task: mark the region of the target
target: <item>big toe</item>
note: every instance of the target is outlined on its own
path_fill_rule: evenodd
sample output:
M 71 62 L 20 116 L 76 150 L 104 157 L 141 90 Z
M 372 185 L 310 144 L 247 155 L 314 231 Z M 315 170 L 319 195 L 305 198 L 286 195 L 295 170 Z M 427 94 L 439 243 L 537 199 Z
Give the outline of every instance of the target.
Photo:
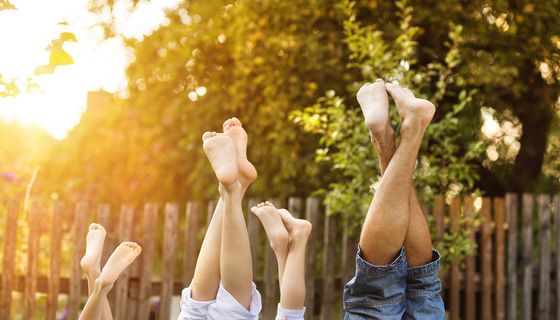
M 240 121 L 240 120 L 235 117 L 234 117 L 225 121 L 223 125 L 224 132 L 228 130 L 233 127 L 237 126 L 241 127 L 242 125 Z
M 386 89 L 393 98 L 395 101 L 395 103 L 400 104 L 412 98 L 414 98 L 414 96 L 411 91 L 404 88 L 396 84 L 386 84 L 385 87 Z

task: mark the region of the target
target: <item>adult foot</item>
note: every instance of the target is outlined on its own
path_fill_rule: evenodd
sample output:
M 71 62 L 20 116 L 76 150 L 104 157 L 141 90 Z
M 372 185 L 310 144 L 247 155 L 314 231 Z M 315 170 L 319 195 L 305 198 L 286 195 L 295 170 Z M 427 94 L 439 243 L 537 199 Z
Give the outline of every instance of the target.
M 223 132 L 233 140 L 237 153 L 237 161 L 239 173 L 239 178 L 240 182 L 243 186 L 247 186 L 257 178 L 257 172 L 254 166 L 248 161 L 246 152 L 248 136 L 241 123 L 238 119 L 234 117 L 225 121 L 223 125 Z
M 293 216 L 288 210 L 284 209 L 279 209 L 278 211 L 285 226 L 289 233 L 290 241 L 292 242 L 296 241 L 297 242 L 303 241 L 306 242 L 312 230 L 312 225 L 309 221 L 302 219 L 298 219 Z
M 106 230 L 99 224 L 94 223 L 90 224 L 88 233 L 86 237 L 86 251 L 83 257 L 80 262 L 82 269 L 87 276 L 94 275 L 95 277 L 99 275 L 100 269 L 100 263 L 103 250 L 103 246 L 106 235 Z M 92 281 L 96 279 L 94 278 Z
M 369 131 L 374 143 L 377 143 L 380 148 L 390 144 L 394 145 L 394 132 L 390 124 L 389 103 L 387 92 L 385 88 L 385 84 L 382 79 L 378 79 L 372 84 L 367 83 L 361 87 L 357 94 L 357 99 L 361 107 L 364 116 L 365 124 Z
M 119 276 L 138 256 L 142 250 L 140 246 L 133 242 L 123 242 L 116 248 L 109 258 L 96 281 L 102 287 L 108 287 L 112 286 Z
M 227 188 L 238 180 L 239 172 L 237 162 L 237 153 L 232 138 L 226 135 L 213 132 L 206 132 L 203 136 L 203 148 L 211 164 L 216 176 L 221 184 L 222 184 Z
M 287 230 L 281 218 L 280 214 L 273 204 L 267 201 L 258 204 L 250 209 L 258 217 L 262 224 L 269 240 L 270 245 L 277 254 L 287 254 L 288 249 L 289 235 Z
M 394 100 L 403 124 L 402 128 L 403 130 L 416 129 L 424 130 L 433 118 L 435 111 L 435 106 L 429 101 L 424 99 L 416 98 L 411 91 L 396 84 L 386 84 L 385 87 Z

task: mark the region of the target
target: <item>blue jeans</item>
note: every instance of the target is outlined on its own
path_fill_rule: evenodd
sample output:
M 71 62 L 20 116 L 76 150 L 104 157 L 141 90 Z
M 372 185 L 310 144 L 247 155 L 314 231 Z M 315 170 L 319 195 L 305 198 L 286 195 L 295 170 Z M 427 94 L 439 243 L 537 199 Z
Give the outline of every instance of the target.
M 443 301 L 440 295 L 441 283 L 437 275 L 440 262 L 440 254 L 434 249 L 432 263 L 408 269 L 404 247 L 400 252 L 397 258 L 389 264 L 384 266 L 375 266 L 362 259 L 359 247 L 356 259 L 356 275 L 345 285 L 343 298 L 344 310 L 344 320 L 371 319 L 444 319 L 445 311 Z

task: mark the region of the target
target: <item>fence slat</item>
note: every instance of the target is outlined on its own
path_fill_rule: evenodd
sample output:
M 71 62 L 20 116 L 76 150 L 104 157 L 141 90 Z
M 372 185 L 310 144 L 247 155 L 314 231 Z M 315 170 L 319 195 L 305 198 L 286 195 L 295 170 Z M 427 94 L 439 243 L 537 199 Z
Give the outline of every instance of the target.
M 41 212 L 40 204 L 36 201 L 32 201 L 30 209 L 28 213 L 28 231 L 29 229 L 28 237 L 27 272 L 25 280 L 24 305 L 23 315 L 22 320 L 32 319 L 35 308 L 37 277 L 37 275 L 40 235 L 40 224 L 39 220 Z
M 493 280 L 492 259 L 492 251 L 491 222 L 492 218 L 491 213 L 491 203 L 490 199 L 485 197 L 482 202 L 481 213 L 483 217 L 481 228 L 481 233 L 482 241 L 481 245 L 482 261 L 481 271 L 482 277 L 482 319 L 491 320 L 493 316 L 492 307 L 492 284 Z
M 114 305 L 113 315 L 115 319 L 127 319 L 128 286 L 129 284 L 129 270 L 127 269 L 120 275 L 113 290 L 115 291 L 115 307 Z M 119 243 L 127 241 L 131 241 L 131 235 L 133 227 L 133 221 L 134 209 L 130 204 L 121 206 L 118 231 L 118 241 Z
M 200 226 L 199 222 L 200 210 L 200 205 L 196 202 L 188 202 L 186 209 L 186 217 L 185 248 L 186 250 L 183 262 L 183 282 L 186 286 L 190 283 L 193 277 L 196 263 L 198 247 L 198 234 Z
M 51 233 L 50 261 L 48 285 L 47 311 L 46 318 L 50 320 L 55 320 L 58 303 L 58 298 L 60 283 L 60 254 L 62 235 L 62 226 L 63 216 L 65 208 L 63 202 L 56 202 L 54 205 L 51 218 L 51 224 L 52 228 Z
M 165 248 L 163 258 L 163 265 L 170 269 L 163 273 L 161 297 L 160 315 L 159 319 L 169 319 L 171 308 L 171 301 L 173 290 L 173 280 L 176 245 L 178 215 L 179 209 L 177 204 L 167 203 L 165 209 L 165 222 L 164 235 L 163 248 Z
M 335 260 L 334 258 L 335 254 L 334 250 L 336 245 L 335 238 L 336 240 L 336 217 L 329 214 L 328 210 L 326 210 L 325 215 L 323 239 L 323 284 L 322 293 L 321 316 L 321 320 L 329 320 L 332 318 L 333 308 L 332 310 L 335 270 Z
M 539 294 L 538 298 L 539 300 L 539 313 L 538 315 L 540 320 L 546 320 L 550 319 L 550 282 L 551 278 L 550 271 L 550 240 L 551 236 L 550 223 L 550 200 L 549 195 L 538 195 L 539 221 L 540 229 L 539 233 L 540 243 L 540 251 Z
M 342 290 L 344 285 L 353 277 L 355 273 L 356 257 L 356 253 L 359 240 L 359 235 L 351 234 L 350 225 L 349 226 L 350 220 L 346 217 L 344 217 L 344 224 L 342 244 L 341 262 L 342 270 L 342 287 L 338 290 Z
M 306 219 L 315 227 L 310 234 L 308 241 L 308 253 L 306 259 L 306 307 L 307 311 L 305 315 L 305 319 L 314 319 L 315 303 L 315 266 L 316 256 L 315 258 L 317 235 L 316 226 L 318 226 L 320 211 L 320 199 L 313 197 L 309 197 L 306 202 Z
M 522 205 L 523 209 L 522 213 L 523 233 L 522 243 L 523 243 L 522 253 L 523 257 L 523 269 L 522 306 L 522 319 L 532 319 L 532 288 L 533 284 L 532 275 L 532 269 L 533 229 L 532 225 L 533 205 L 533 195 L 529 194 L 523 194 L 523 201 Z
M 300 198 L 294 197 L 290 197 L 288 200 L 288 206 L 287 210 L 296 218 L 300 218 L 304 215 L 303 208 L 303 200 Z
M 8 203 L 6 224 L 4 233 L 5 237 L 3 256 L 2 277 L 2 287 L 0 307 L 0 314 L 5 315 L 9 320 L 11 313 L 12 290 L 13 282 L 13 276 L 15 264 L 15 257 L 17 233 L 17 223 L 20 207 L 19 202 L 15 201 L 11 201 Z
M 74 219 L 74 224 L 73 228 L 74 232 L 73 241 L 74 249 L 72 253 L 72 260 L 71 273 L 69 283 L 69 295 L 67 309 L 67 313 L 68 319 L 77 319 L 81 295 L 81 289 L 82 269 L 81 271 L 80 261 L 85 251 L 85 239 L 86 223 L 88 215 L 88 204 L 84 202 L 78 202 L 75 208 Z
M 475 253 L 474 253 L 466 257 L 465 266 L 465 312 L 466 320 L 475 320 L 477 317 L 476 310 L 477 312 L 477 305 L 475 287 Z M 464 205 L 465 215 L 467 219 L 471 219 L 475 214 L 474 204 L 472 197 L 466 197 L 464 200 Z M 470 235 L 469 238 L 474 241 L 476 229 L 474 229 Z
M 258 258 L 260 242 L 260 232 L 261 228 L 260 223 L 258 219 L 250 210 L 253 206 L 255 206 L 260 202 L 256 199 L 249 199 L 248 203 L 247 226 L 249 236 L 251 251 L 253 271 L 253 278 L 256 279 L 259 274 L 259 269 Z
M 141 272 L 138 295 L 138 299 L 137 320 L 145 320 L 149 319 L 150 313 L 150 293 L 152 278 L 152 273 L 154 257 L 154 249 L 158 210 L 158 206 L 155 204 L 146 204 L 144 208 L 143 217 L 143 229 L 142 250 L 142 254 L 140 258 L 142 262 L 141 267 Z
M 517 304 L 516 294 L 517 290 L 517 257 L 518 217 L 519 212 L 518 207 L 518 198 L 516 194 L 506 194 L 506 203 L 508 223 L 507 272 L 507 291 L 506 296 L 507 320 L 516 320 Z
M 450 319 L 455 320 L 460 320 L 460 272 L 459 265 L 457 261 L 452 261 L 450 267 L 450 311 Z M 458 221 L 460 206 L 460 198 L 454 198 L 451 203 L 449 213 L 451 232 L 456 233 L 459 228 L 459 219 Z
M 496 245 L 495 256 L 495 271 L 496 275 L 495 280 L 495 319 L 502 320 L 505 318 L 505 298 L 504 294 L 505 290 L 505 263 L 504 259 L 505 253 L 505 234 L 504 225 L 505 217 L 504 198 L 494 198 L 494 209 L 495 231 L 495 241 Z
M 554 198 L 555 217 L 556 231 L 556 289 L 556 319 L 560 319 L 560 278 L 560 194 L 557 194 Z

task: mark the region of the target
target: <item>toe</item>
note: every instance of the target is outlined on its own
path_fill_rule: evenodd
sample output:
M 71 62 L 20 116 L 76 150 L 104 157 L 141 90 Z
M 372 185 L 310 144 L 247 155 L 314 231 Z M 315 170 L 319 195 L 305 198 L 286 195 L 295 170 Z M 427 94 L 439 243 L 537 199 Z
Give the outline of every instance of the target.
M 393 84 L 386 84 L 385 86 L 390 95 L 391 95 L 397 104 L 403 103 L 405 101 L 410 97 L 408 93 L 401 87 L 399 85 Z
M 231 126 L 242 126 L 241 122 L 238 118 L 234 117 L 230 119 L 231 123 Z
M 203 141 L 207 139 L 212 137 L 212 133 L 207 131 L 207 132 L 204 133 L 202 137 L 202 139 Z

